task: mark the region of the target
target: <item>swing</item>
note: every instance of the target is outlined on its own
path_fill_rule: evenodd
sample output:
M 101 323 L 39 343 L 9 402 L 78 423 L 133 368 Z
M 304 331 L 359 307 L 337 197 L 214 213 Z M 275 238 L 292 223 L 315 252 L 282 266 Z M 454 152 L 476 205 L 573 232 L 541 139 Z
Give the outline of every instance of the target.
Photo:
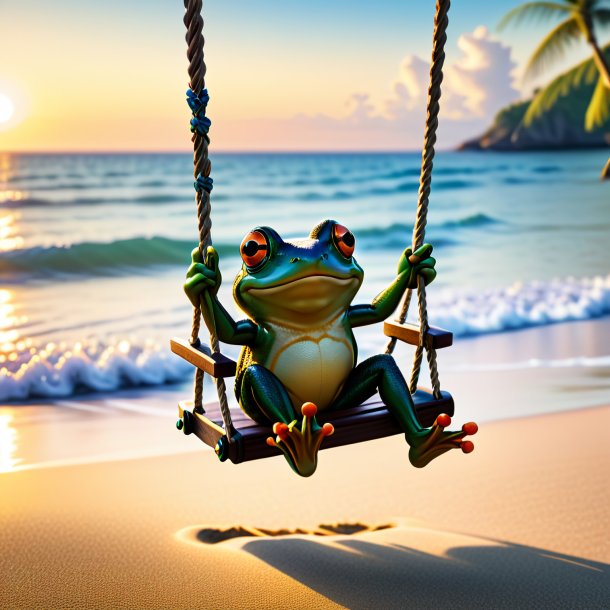
M 196 367 L 194 401 L 180 401 L 177 428 L 187 435 L 193 434 L 214 449 L 220 460 L 237 463 L 279 455 L 278 444 L 269 437 L 270 427 L 252 420 L 240 409 L 231 410 L 227 402 L 225 379 L 236 375 L 237 363 L 220 352 L 214 319 L 207 320 L 210 333 L 210 348 L 200 342 L 199 335 L 202 313 L 201 306 L 194 305 L 191 339 L 187 340 L 176 338 L 170 341 L 172 351 Z M 416 347 L 409 387 L 418 423 L 423 428 L 442 428 L 449 423 L 454 411 L 454 400 L 448 392 L 441 391 L 436 360 L 436 349 L 452 346 L 452 333 L 432 326 L 428 322 L 425 283 L 423 277 L 417 276 L 419 326 L 405 322 L 413 291 L 411 287 L 406 290 L 398 320 L 384 322 L 384 334 L 390 338 L 385 353 L 391 355 L 398 340 Z M 198 221 L 200 262 L 211 243 L 210 194 L 212 189 L 211 166 L 208 155 L 210 121 L 204 116 L 208 98 L 204 80 L 206 69 L 204 61 L 201 8 L 202 0 L 184 0 L 188 50 L 190 85 L 187 101 L 193 113 L 191 124 L 194 147 L 194 171 Z M 413 251 L 422 246 L 424 241 L 436 138 L 449 6 L 450 0 L 437 0 L 436 7 L 428 102 L 416 220 L 413 235 Z M 384 437 L 405 432 L 383 402 L 376 398 L 362 404 L 317 414 L 326 437 L 320 450 Z M 205 372 L 212 377 L 217 388 L 218 402 L 203 405 L 203 377 Z M 424 351 L 429 365 L 432 390 L 417 387 Z M 476 424 L 464 424 L 462 436 L 476 433 Z M 471 441 L 463 441 L 458 444 L 465 454 L 473 450 Z M 410 263 L 419 262 L 419 256 L 411 255 Z M 203 298 L 211 299 L 207 291 Z

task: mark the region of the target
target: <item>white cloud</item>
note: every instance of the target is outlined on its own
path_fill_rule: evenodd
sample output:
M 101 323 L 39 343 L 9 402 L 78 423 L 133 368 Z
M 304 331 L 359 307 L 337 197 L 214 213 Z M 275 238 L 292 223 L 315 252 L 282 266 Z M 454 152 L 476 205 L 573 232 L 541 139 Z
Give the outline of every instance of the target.
M 357 149 L 378 150 L 419 148 L 422 141 L 430 67 L 429 62 L 411 54 L 402 61 L 397 79 L 391 84 L 388 97 L 378 106 L 374 105 L 366 92 L 354 93 L 347 101 L 345 115 L 337 116 L 300 114 L 288 120 L 265 120 L 234 126 L 236 135 L 246 133 L 265 144 L 268 149 L 297 149 L 330 150 Z M 513 86 L 513 72 L 515 65 L 511 58 L 511 49 L 493 38 L 485 27 L 480 26 L 471 33 L 461 35 L 457 44 L 462 55 L 451 64 L 445 64 L 439 132 L 439 146 L 448 148 L 477 135 L 488 127 L 495 114 L 505 105 L 518 99 L 519 93 Z M 232 141 L 230 134 L 223 134 L 223 140 L 230 143 L 229 148 L 250 148 L 247 142 Z
M 518 93 L 512 84 L 512 74 L 516 65 L 511 59 L 510 48 L 493 39 L 485 27 L 480 25 L 472 34 L 463 34 L 458 40 L 458 46 L 464 55 L 450 67 L 447 76 L 447 88 L 450 93 L 463 98 L 464 113 L 488 118 L 494 115 L 501 107 L 518 98 Z
M 479 26 L 474 32 L 461 35 L 457 44 L 463 55 L 452 64 L 446 66 L 443 84 L 443 92 L 441 106 L 441 118 L 457 120 L 470 120 L 478 118 L 487 121 L 491 120 L 499 109 L 518 98 L 518 93 L 512 84 L 512 73 L 515 67 L 510 55 L 510 48 L 492 38 L 485 26 Z M 387 115 L 390 119 L 397 120 L 408 118 L 413 110 L 420 111 L 425 105 L 429 76 L 429 63 L 412 54 L 403 60 L 399 79 L 393 84 L 393 96 L 385 102 Z

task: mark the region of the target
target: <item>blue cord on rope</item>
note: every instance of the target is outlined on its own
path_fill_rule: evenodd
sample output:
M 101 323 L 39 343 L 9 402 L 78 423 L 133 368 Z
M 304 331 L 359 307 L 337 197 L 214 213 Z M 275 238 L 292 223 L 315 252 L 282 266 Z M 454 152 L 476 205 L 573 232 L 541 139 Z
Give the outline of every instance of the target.
M 201 110 L 203 109 L 205 115 L 205 109 L 208 103 L 210 98 L 207 89 L 205 89 L 198 95 L 191 89 L 189 88 L 186 93 L 187 97 L 187 102 L 194 116 L 198 116 Z
M 191 132 L 195 133 L 196 132 L 203 136 L 207 135 L 209 131 L 211 124 L 210 119 L 204 116 L 200 118 L 194 116 L 190 122 L 191 128 Z
M 193 116 L 190 122 L 191 132 L 199 134 L 207 138 L 211 123 L 210 119 L 205 116 L 206 109 L 210 98 L 206 88 L 200 94 L 196 94 L 193 90 L 189 88 L 186 93 L 186 100 L 188 105 L 192 112 Z M 213 186 L 213 181 L 211 177 L 199 174 L 194 183 L 194 188 L 198 193 L 204 191 L 211 193 Z
M 192 112 L 193 116 L 190 122 L 190 126 L 191 132 L 199 134 L 203 136 L 207 136 L 211 125 L 210 119 L 205 116 L 206 108 L 210 98 L 206 88 L 198 96 L 192 89 L 188 89 L 186 93 L 187 97 L 186 100 Z
M 213 179 L 209 176 L 204 176 L 201 174 L 199 174 L 196 179 L 194 183 L 194 187 L 197 192 L 200 192 L 204 190 L 209 193 L 212 191 L 213 185 Z

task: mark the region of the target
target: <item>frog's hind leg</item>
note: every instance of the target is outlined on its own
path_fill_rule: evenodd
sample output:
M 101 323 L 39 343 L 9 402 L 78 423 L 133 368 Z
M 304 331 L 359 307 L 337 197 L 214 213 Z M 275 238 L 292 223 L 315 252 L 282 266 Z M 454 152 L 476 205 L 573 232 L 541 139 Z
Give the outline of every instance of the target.
M 328 423 L 321 427 L 316 420 L 317 407 L 312 403 L 306 403 L 302 406 L 300 422 L 286 390 L 280 380 L 270 371 L 261 365 L 253 364 L 246 369 L 242 378 L 239 399 L 240 404 L 245 413 L 257 422 L 264 424 L 273 424 L 273 433 L 277 436 L 266 439 L 268 444 L 277 448 L 282 452 L 292 469 L 301 476 L 311 476 L 317 468 L 317 454 L 324 437 L 334 433 L 334 427 Z
M 244 371 L 238 398 L 241 408 L 250 418 L 262 424 L 272 424 L 276 422 L 288 424 L 297 419 L 297 415 L 287 392 L 284 386 L 277 376 L 262 365 L 252 364 Z
M 451 418 L 446 414 L 441 414 L 436 419 L 431 429 L 424 431 L 423 435 L 418 435 L 414 441 L 410 443 L 409 459 L 413 465 L 420 468 L 425 466 L 435 458 L 452 449 L 457 448 L 461 449 L 463 453 L 471 453 L 474 449 L 474 444 L 469 440 L 462 440 L 468 435 L 474 435 L 478 430 L 477 424 L 473 422 L 469 422 L 463 425 L 461 431 L 444 431 L 451 423 Z
M 471 442 L 462 440 L 466 435 L 476 433 L 478 427 L 472 422 L 465 424 L 460 432 L 445 431 L 444 428 L 450 424 L 451 420 L 447 415 L 440 415 L 431 429 L 425 429 L 418 422 L 413 401 L 405 380 L 392 356 L 385 354 L 374 356 L 362 362 L 353 370 L 344 387 L 343 391 L 332 408 L 341 409 L 356 406 L 379 392 L 381 399 L 400 425 L 410 446 L 409 459 L 414 466 L 422 467 L 452 448 L 461 448 L 463 452 L 469 453 L 475 448 Z
M 392 356 L 385 354 L 373 356 L 362 362 L 354 368 L 347 380 L 341 393 L 333 405 L 332 410 L 339 410 L 351 407 L 355 407 L 373 396 L 378 392 L 383 402 L 398 421 L 408 440 L 423 430 L 417 419 L 413 402 L 404 378 Z

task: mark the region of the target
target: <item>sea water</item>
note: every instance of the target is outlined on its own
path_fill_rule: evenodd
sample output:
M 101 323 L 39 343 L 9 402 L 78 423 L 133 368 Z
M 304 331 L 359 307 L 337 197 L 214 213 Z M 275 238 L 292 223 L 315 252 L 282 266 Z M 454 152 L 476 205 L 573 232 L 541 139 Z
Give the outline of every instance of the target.
M 84 392 L 111 393 L 127 387 L 187 383 L 193 368 L 169 352 L 168 341 L 173 336 L 189 337 L 192 311 L 181 285 L 198 237 L 190 154 L 124 154 L 20 155 L 0 154 L 0 402 L 69 396 Z M 597 180 L 608 151 L 501 154 L 443 152 L 436 156 L 426 240 L 433 244 L 439 277 L 428 290 L 431 324 L 451 329 L 457 337 L 512 333 L 516 329 L 598 318 L 610 314 L 610 184 Z M 417 203 L 420 153 L 388 154 L 213 154 L 212 231 L 224 280 L 220 298 L 234 316 L 240 316 L 230 297 L 232 281 L 240 266 L 239 245 L 244 235 L 256 225 L 272 226 L 286 239 L 305 236 L 321 219 L 332 218 L 347 226 L 356 236 L 356 257 L 365 271 L 365 281 L 356 301 L 369 302 L 394 276 L 401 252 L 410 244 Z M 379 351 L 386 344 L 379 324 L 357 333 L 362 358 Z M 515 366 L 527 359 L 525 354 L 515 354 Z

